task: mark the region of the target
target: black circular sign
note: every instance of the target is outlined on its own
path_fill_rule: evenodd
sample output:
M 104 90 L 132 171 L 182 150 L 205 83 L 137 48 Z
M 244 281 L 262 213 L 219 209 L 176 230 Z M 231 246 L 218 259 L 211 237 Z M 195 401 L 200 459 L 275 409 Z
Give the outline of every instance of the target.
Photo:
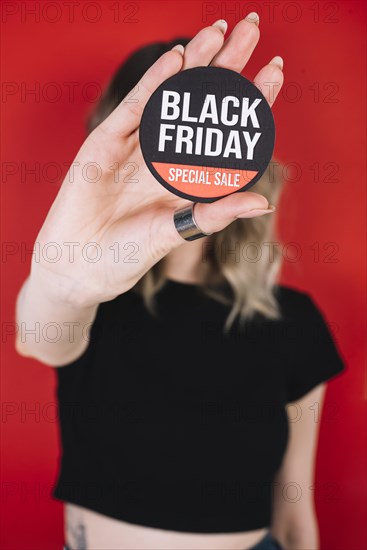
M 211 202 L 235 192 L 245 191 L 255 184 L 264 172 L 270 161 L 274 149 L 275 133 L 274 121 L 269 104 L 258 88 L 240 74 L 227 69 L 211 67 L 199 67 L 182 71 L 162 83 L 152 95 L 144 110 L 140 127 L 140 143 L 144 159 L 150 171 L 165 188 L 183 198 L 198 202 Z

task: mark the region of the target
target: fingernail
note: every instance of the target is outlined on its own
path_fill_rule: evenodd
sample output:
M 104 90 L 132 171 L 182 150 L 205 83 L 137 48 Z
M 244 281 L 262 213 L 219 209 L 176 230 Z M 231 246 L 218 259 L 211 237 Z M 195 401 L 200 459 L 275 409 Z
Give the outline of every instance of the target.
M 249 22 L 254 23 L 258 26 L 259 26 L 259 15 L 255 12 L 250 12 L 245 18 L 245 20 Z
M 171 51 L 176 51 L 180 53 L 182 56 L 184 53 L 184 46 L 180 44 L 178 44 L 173 47 Z
M 277 208 L 273 205 L 270 205 L 269 203 L 269 207 L 266 209 L 254 209 L 248 210 L 245 212 L 236 216 L 236 218 L 245 218 L 247 217 L 249 213 L 254 214 L 255 213 L 260 215 L 274 212 L 276 209 Z
M 273 64 L 280 68 L 282 71 L 284 64 L 282 57 L 278 56 L 275 56 L 269 63 L 269 64 Z
M 219 19 L 221 20 L 217 20 L 212 26 L 217 28 L 224 34 L 226 33 L 228 26 L 227 22 L 223 19 Z

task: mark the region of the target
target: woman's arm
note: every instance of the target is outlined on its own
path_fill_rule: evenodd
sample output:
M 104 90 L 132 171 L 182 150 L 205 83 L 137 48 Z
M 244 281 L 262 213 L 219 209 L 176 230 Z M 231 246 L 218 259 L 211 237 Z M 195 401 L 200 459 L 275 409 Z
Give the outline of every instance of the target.
M 298 401 L 288 406 L 288 411 L 290 431 L 288 446 L 281 468 L 277 474 L 274 492 L 274 513 L 271 531 L 272 535 L 284 546 L 285 550 L 319 550 L 319 540 L 317 520 L 314 504 L 313 492 L 315 459 L 317 447 L 318 432 L 320 423 L 319 413 L 320 413 L 325 392 L 326 384 L 320 384 Z M 316 417 L 315 408 L 315 402 L 319 405 Z
M 49 291 L 49 286 L 52 281 L 52 277 L 48 278 L 48 286 L 40 278 L 30 274 L 22 286 L 17 298 L 16 307 L 16 319 L 18 328 L 16 342 L 16 349 L 19 354 L 29 357 L 33 357 L 51 366 L 59 366 L 73 361 L 83 353 L 89 344 L 88 336 L 99 305 L 84 307 L 73 304 L 63 299 L 59 293 Z
M 241 72 L 255 48 L 260 36 L 256 21 L 245 19 L 238 22 L 228 39 L 224 39 L 225 27 L 216 23 L 201 30 L 185 47 L 177 46 L 162 55 L 146 72 L 134 88 L 134 103 L 129 102 L 127 95 L 107 118 L 89 134 L 76 156 L 62 184 L 36 239 L 41 250 L 49 243 L 55 243 L 60 247 L 73 244 L 72 260 L 64 253 L 58 261 L 50 262 L 42 256 L 38 263 L 33 262 L 30 280 L 22 289 L 17 302 L 17 323 L 31 331 L 38 322 L 42 333 L 53 322 L 63 335 L 55 342 L 42 338 L 36 343 L 31 337 L 18 339 L 17 349 L 20 353 L 56 366 L 72 361 L 88 346 L 83 336 L 83 326 L 94 319 L 98 304 L 111 300 L 132 288 L 148 270 L 170 252 L 185 242 L 175 228 L 173 217 L 175 210 L 187 206 L 187 200 L 174 196 L 156 181 L 145 165 L 139 142 L 139 129 L 142 113 L 152 93 L 168 78 L 185 69 L 210 65 Z M 250 191 L 230 195 L 213 203 L 198 203 L 195 209 L 195 220 L 206 234 L 220 231 L 238 218 L 248 218 L 272 212 L 265 197 Z M 263 93 L 269 105 L 273 104 L 283 84 L 282 65 L 274 58 L 255 75 L 254 83 Z M 138 169 L 139 183 L 126 177 L 125 168 L 131 164 Z M 97 249 L 97 260 L 91 261 L 83 252 L 90 245 Z M 136 253 L 133 261 L 127 260 L 126 245 L 132 245 Z M 86 178 L 85 167 L 94 165 L 96 173 Z M 75 323 L 75 341 L 69 338 L 70 323 Z M 119 166 L 118 174 L 111 166 Z

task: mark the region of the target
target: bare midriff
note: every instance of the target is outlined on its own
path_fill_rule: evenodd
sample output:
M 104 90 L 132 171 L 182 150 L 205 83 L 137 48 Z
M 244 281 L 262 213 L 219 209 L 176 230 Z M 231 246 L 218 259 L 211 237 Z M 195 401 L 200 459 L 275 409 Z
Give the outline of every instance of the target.
M 246 532 L 205 534 L 169 531 L 137 525 L 114 519 L 72 504 L 65 503 L 65 541 L 71 550 L 99 550 L 103 548 L 111 550 L 186 550 L 190 549 L 199 550 L 247 550 L 256 544 L 267 533 L 267 528 L 263 528 Z

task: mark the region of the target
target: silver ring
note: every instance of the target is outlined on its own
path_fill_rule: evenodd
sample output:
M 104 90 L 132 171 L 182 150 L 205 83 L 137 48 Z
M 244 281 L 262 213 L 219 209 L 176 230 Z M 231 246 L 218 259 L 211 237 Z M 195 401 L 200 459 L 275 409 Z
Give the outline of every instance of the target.
M 188 241 L 192 241 L 212 234 L 213 233 L 206 233 L 202 231 L 196 222 L 194 215 L 194 208 L 196 203 L 192 203 L 192 204 L 182 209 L 178 210 L 174 212 L 174 220 L 175 228 L 182 238 Z

